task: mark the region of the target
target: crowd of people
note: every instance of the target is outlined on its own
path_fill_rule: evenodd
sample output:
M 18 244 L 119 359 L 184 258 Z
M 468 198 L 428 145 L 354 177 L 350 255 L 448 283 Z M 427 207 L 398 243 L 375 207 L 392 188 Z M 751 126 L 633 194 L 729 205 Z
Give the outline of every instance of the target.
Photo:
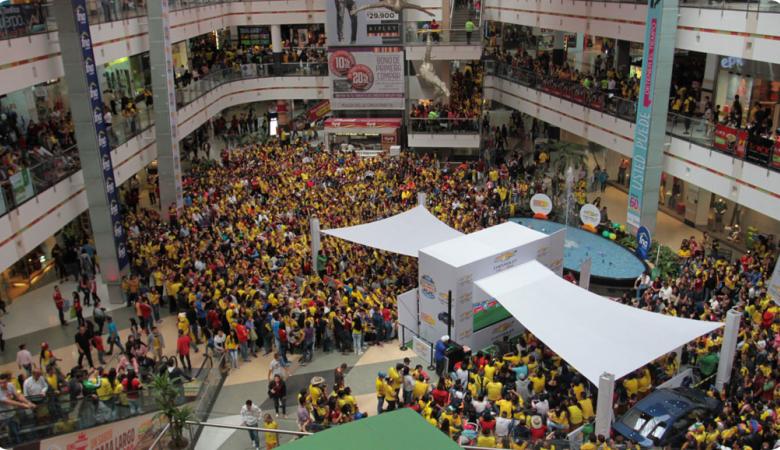
M 460 70 L 456 70 L 451 74 L 450 87 L 450 97 L 446 99 L 426 100 L 420 100 L 411 106 L 409 114 L 411 118 L 411 127 L 413 131 L 455 131 L 479 132 L 479 121 L 482 114 L 482 99 L 483 69 L 481 64 L 468 63 Z

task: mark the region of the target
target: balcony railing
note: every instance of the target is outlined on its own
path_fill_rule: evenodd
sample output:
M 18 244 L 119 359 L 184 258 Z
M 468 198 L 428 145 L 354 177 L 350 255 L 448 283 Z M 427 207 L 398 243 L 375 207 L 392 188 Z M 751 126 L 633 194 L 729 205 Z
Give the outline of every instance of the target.
M 184 87 L 176 89 L 177 108 L 182 108 L 214 89 L 229 82 L 259 78 L 289 76 L 327 76 L 328 72 L 327 63 L 323 62 L 309 63 L 298 62 L 300 63 L 266 64 L 245 64 L 237 68 L 227 68 L 214 71 Z
M 410 131 L 413 133 L 452 134 L 467 134 L 478 133 L 480 123 L 478 118 L 419 118 L 409 117 Z
M 751 133 L 746 129 L 739 129 L 728 127 L 723 124 L 711 123 L 700 117 L 669 113 L 666 132 L 673 136 L 754 164 L 774 170 L 780 171 L 780 144 L 776 139 Z M 636 116 L 636 101 L 618 97 L 612 93 L 593 87 L 588 88 L 577 82 L 557 79 L 550 75 L 538 73 L 488 59 L 485 64 L 486 75 L 493 75 L 602 112 L 621 118 L 634 123 Z M 725 138 L 731 142 L 733 149 L 721 142 Z M 734 145 L 734 141 L 742 144 Z
M 430 36 L 432 45 L 451 45 L 455 44 L 466 45 L 480 45 L 481 39 L 481 32 L 480 28 L 475 27 L 470 36 L 465 29 L 440 29 L 432 30 L 427 27 L 430 22 L 420 21 L 418 22 L 406 22 L 403 24 L 405 32 L 405 44 L 410 45 L 426 45 L 429 34 Z

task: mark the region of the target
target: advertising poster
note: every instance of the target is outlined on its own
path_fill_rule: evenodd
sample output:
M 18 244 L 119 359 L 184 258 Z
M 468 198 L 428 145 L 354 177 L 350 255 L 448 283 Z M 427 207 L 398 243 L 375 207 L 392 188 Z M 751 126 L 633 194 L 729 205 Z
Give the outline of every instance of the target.
M 333 110 L 345 109 L 364 110 L 385 109 L 383 110 L 404 109 L 404 100 L 405 90 L 403 60 L 403 50 L 399 47 L 360 47 L 334 48 L 328 49 L 331 86 L 331 94 L 330 105 Z
M 331 112 L 331 109 L 329 100 L 323 100 L 312 107 L 307 111 L 307 121 L 313 122 L 321 119 Z
M 375 4 L 378 0 L 326 0 L 327 5 L 326 16 L 326 33 L 329 46 L 364 45 L 378 45 L 401 44 L 401 20 L 400 15 L 384 7 L 365 9 L 360 8 Z
M 104 104 L 99 85 L 99 77 L 96 68 L 86 5 L 86 0 L 70 0 L 73 10 L 76 23 L 76 30 L 81 36 L 80 40 L 82 52 L 82 59 L 85 69 L 86 80 L 89 90 L 93 122 L 98 139 L 98 149 L 102 164 L 104 187 L 108 204 L 113 206 L 110 209 L 110 216 L 112 224 L 114 242 L 116 249 L 119 271 L 127 266 L 129 260 L 126 247 L 126 238 L 119 208 L 114 206 L 119 204 L 118 187 L 113 179 L 114 172 L 111 157 L 111 150 L 106 129 L 106 125 L 103 119 L 104 115 L 103 108 Z
M 12 5 L 10 4 L 0 5 L 0 34 L 5 38 L 11 38 L 31 33 L 46 31 L 46 20 L 43 11 L 43 4 L 35 4 L 20 4 Z
M 34 196 L 34 191 L 30 174 L 29 169 L 25 168 L 23 170 L 12 175 L 11 174 L 10 180 L 15 202 L 18 205 L 31 198 Z
M 772 158 L 775 146 L 775 142 L 773 140 L 757 135 L 751 135 L 748 139 L 748 143 L 746 155 L 746 159 L 747 161 L 758 165 L 764 167 L 768 166 L 770 161 Z
M 46 439 L 40 442 L 40 449 L 47 450 L 128 450 L 144 448 L 148 448 L 154 440 L 157 430 L 154 419 L 156 412 L 124 420 Z
M 737 129 L 724 124 L 717 124 L 714 133 L 714 143 L 713 145 L 717 150 L 734 155 L 740 159 L 744 158 L 747 144 L 747 130 Z

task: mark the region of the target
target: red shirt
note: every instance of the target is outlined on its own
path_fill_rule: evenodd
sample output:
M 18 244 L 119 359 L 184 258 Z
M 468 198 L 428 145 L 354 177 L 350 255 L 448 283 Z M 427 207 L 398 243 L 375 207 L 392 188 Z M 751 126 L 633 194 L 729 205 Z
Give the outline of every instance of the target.
M 56 308 L 61 310 L 64 306 L 64 301 L 60 291 L 55 291 L 53 294 L 53 299 L 55 303 Z
M 105 351 L 102 338 L 101 336 L 96 334 L 92 339 L 93 346 L 99 351 Z
M 182 335 L 177 338 L 177 351 L 179 354 L 184 356 L 189 355 L 190 347 L 191 340 L 189 336 L 185 334 Z
M 434 400 L 435 404 L 443 407 L 447 405 L 449 399 L 449 395 L 448 391 L 444 390 L 434 389 L 432 392 L 432 396 Z

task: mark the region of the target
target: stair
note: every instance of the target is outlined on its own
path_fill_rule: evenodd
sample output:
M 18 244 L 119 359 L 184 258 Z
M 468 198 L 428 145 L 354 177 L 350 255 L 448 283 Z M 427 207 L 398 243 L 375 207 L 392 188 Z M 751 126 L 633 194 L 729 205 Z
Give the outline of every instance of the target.
M 450 24 L 450 28 L 455 31 L 450 31 L 450 42 L 461 44 L 466 44 L 466 39 L 465 24 L 469 17 L 471 17 L 477 27 L 479 26 L 477 15 L 472 11 L 467 2 L 463 2 L 454 8 L 453 11 Z M 480 33 L 475 28 L 475 32 L 472 35 L 471 43 L 474 45 L 479 45 Z

